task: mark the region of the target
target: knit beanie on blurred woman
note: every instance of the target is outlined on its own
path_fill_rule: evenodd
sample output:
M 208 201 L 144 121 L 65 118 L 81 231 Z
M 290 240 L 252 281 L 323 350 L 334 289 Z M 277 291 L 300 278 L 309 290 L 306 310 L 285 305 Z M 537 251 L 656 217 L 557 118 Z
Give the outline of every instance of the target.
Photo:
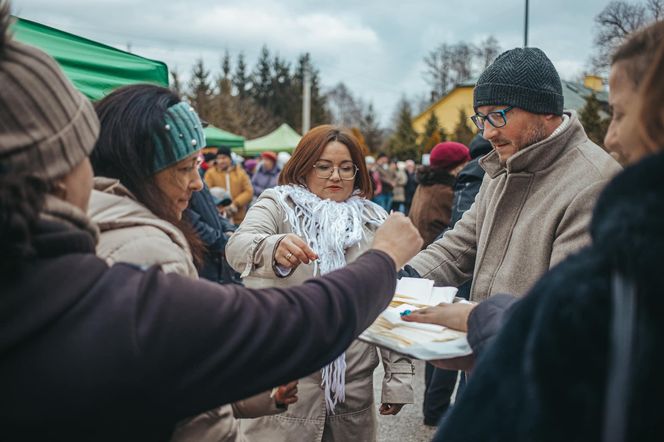
M 470 161 L 470 155 L 468 147 L 461 143 L 448 141 L 437 144 L 431 151 L 429 160 L 431 168 L 440 168 L 448 170 L 451 170 L 460 164 Z
M 40 50 L 13 40 L 9 34 L 9 2 L 0 0 L 0 172 L 24 173 L 49 180 L 57 179 L 67 174 L 90 154 L 95 144 L 99 130 L 99 123 L 92 105 L 84 95 L 77 91 L 64 75 L 55 60 Z

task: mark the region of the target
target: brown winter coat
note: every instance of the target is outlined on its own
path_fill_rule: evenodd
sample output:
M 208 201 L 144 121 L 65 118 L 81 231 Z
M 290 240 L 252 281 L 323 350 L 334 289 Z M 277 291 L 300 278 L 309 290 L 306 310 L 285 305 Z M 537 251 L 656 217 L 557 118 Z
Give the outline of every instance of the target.
M 454 177 L 443 169 L 433 169 L 425 166 L 420 169 L 417 176 L 419 183 L 412 201 L 411 207 L 408 215 L 424 240 L 422 249 L 428 247 L 450 224 L 454 193 L 453 191 Z
M 299 400 L 283 414 L 256 419 L 241 421 L 241 429 L 249 441 L 326 441 L 330 440 L 349 441 L 375 441 L 376 431 L 376 406 L 373 400 L 373 373 L 380 360 L 376 347 L 357 340 L 346 350 L 346 401 L 337 405 L 334 415 L 327 415 L 325 406 L 324 391 L 321 386 L 321 374 L 319 370 L 304 378 L 299 380 L 298 391 Z M 243 277 L 246 286 L 251 288 L 274 287 L 287 287 L 299 284 L 314 276 L 313 264 L 298 266 L 288 277 L 277 277 L 272 266 L 274 253 L 282 236 L 292 232 L 275 190 L 267 189 L 250 209 L 245 220 L 228 242 L 226 251 L 229 262 Z M 411 383 L 413 375 L 413 366 L 410 359 L 396 353 L 380 350 L 385 371 L 381 402 L 386 403 L 413 403 L 413 393 Z M 358 246 L 351 247 L 346 253 L 346 262 L 352 262 L 370 247 L 375 231 L 375 227 L 365 223 L 365 237 Z
M 526 148 L 509 158 L 505 167 L 501 166 L 495 150 L 481 159 L 479 164 L 487 171 L 475 202 L 453 229 L 416 256 L 410 263 L 422 277 L 434 279 L 438 285 L 459 285 L 472 277 L 471 300 L 480 301 L 496 293 L 524 294 L 548 269 L 589 243 L 587 228 L 596 199 L 608 180 L 620 170 L 618 163 L 602 149 L 589 140 L 574 111 L 550 137 Z
M 100 233 L 96 254 L 110 265 L 120 262 L 125 262 L 143 266 L 160 265 L 164 273 L 175 273 L 197 279 L 198 275 L 194 265 L 189 246 L 183 234 L 177 227 L 153 214 L 148 208 L 139 203 L 131 193 L 116 180 L 97 176 L 90 200 L 88 214 L 92 221 L 98 225 Z M 215 441 L 234 442 L 243 440 L 238 432 L 239 428 L 237 418 L 250 418 L 283 412 L 286 408 L 278 408 L 268 391 L 247 399 L 220 407 L 179 423 L 171 439 L 178 442 L 193 441 Z
M 204 179 L 208 187 L 220 187 L 226 189 L 231 195 L 232 202 L 238 209 L 237 213 L 232 216 L 232 221 L 236 224 L 240 224 L 246 215 L 247 208 L 253 197 L 253 187 L 250 179 L 246 172 L 239 166 L 234 165 L 227 171 L 220 171 L 215 167 L 209 168 L 204 175 Z M 230 189 L 227 187 L 230 183 Z

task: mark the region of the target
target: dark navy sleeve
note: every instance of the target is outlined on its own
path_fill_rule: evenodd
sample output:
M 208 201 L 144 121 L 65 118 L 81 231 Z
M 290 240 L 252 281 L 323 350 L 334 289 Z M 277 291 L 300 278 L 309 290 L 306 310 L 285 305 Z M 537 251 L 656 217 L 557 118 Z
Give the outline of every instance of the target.
M 468 334 L 467 339 L 474 353 L 478 356 L 488 347 L 500 330 L 505 321 L 508 312 L 518 299 L 512 295 L 502 294 L 497 294 L 478 304 L 472 311 L 468 319 Z

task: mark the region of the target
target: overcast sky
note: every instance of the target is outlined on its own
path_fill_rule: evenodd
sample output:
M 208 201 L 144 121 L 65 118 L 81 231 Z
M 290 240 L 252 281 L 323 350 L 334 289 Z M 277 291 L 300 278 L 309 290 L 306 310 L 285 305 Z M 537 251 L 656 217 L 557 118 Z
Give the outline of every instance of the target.
M 475 0 L 402 1 L 378 0 L 351 1 L 251 0 L 13 0 L 13 12 L 20 17 L 40 22 L 123 49 L 129 44 L 133 53 L 165 62 L 186 78 L 195 59 L 202 57 L 212 72 L 218 73 L 222 54 L 227 49 L 234 60 L 239 52 L 244 52 L 249 67 L 253 68 L 262 45 L 266 44 L 271 51 L 294 63 L 299 53 L 309 52 L 320 71 L 323 85 L 329 88 L 342 80 L 356 96 L 373 103 L 383 124 L 388 123 L 401 96 L 413 97 L 427 93 L 429 88 L 423 76 L 424 69 L 423 58 L 440 43 L 455 43 L 461 40 L 478 43 L 490 35 L 495 36 L 504 50 L 523 45 L 524 0 L 479 1 Z M 530 2 L 529 46 L 540 47 L 551 58 L 563 78 L 571 79 L 586 69 L 589 56 L 593 52 L 594 18 L 607 4 L 608 0 L 535 0 Z

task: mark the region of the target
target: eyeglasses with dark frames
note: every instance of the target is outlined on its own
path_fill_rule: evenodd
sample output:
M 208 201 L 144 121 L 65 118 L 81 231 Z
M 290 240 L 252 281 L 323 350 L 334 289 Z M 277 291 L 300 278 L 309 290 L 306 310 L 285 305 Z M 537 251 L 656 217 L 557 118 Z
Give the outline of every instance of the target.
M 485 127 L 485 121 L 488 121 L 490 125 L 495 128 L 499 128 L 503 127 L 507 124 L 507 120 L 506 113 L 513 109 L 515 106 L 510 106 L 506 108 L 498 111 L 489 112 L 489 113 L 485 115 L 478 112 L 474 115 L 470 117 L 473 122 L 480 131 L 483 131 Z
M 334 173 L 336 169 L 341 180 L 349 181 L 354 179 L 359 169 L 354 163 L 344 163 L 339 166 L 334 166 L 330 163 L 326 162 L 316 162 L 313 166 L 317 177 L 323 179 L 329 179 Z

